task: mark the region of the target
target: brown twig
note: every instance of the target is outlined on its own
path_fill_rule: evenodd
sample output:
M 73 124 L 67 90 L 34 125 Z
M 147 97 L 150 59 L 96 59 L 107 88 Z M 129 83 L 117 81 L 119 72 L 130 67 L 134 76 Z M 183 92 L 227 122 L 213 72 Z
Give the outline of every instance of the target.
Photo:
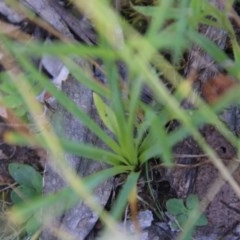
M 173 167 L 184 168 L 193 168 L 198 167 L 202 165 L 211 163 L 211 160 L 207 159 L 207 160 L 192 164 L 185 164 L 175 163 L 174 162 Z M 207 157 L 207 155 L 203 154 L 196 155 L 180 154 L 178 155 L 184 155 L 181 157 L 187 157 L 185 156 L 189 157 L 200 158 Z M 169 166 L 165 163 L 161 163 L 161 164 L 156 165 L 151 169 L 163 167 L 167 167 Z M 237 159 L 232 159 L 233 161 L 238 162 L 240 161 Z M 179 157 L 180 156 L 176 157 L 179 158 Z

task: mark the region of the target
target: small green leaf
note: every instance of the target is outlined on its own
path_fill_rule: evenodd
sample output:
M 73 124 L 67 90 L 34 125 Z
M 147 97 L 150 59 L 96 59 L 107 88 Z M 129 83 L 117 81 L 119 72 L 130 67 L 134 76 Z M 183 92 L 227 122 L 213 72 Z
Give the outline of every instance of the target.
M 41 216 L 37 215 L 34 215 L 27 221 L 26 226 L 26 230 L 29 236 L 30 236 L 34 235 L 41 226 L 41 221 L 40 223 Z
M 105 125 L 110 131 L 116 135 L 118 135 L 119 131 L 119 127 L 118 126 L 116 117 L 114 113 L 108 106 L 101 98 L 100 96 L 95 93 L 93 93 L 93 95 L 94 103 L 97 109 L 99 115 L 101 119 Z
M 190 210 L 197 208 L 199 208 L 199 200 L 197 196 L 193 194 L 191 194 L 187 197 L 186 204 L 187 208 Z
M 201 214 L 200 218 L 198 219 L 195 225 L 198 226 L 204 226 L 208 224 L 208 220 L 204 214 Z
M 23 102 L 21 98 L 16 94 L 12 94 L 7 96 L 6 96 L 2 99 L 4 103 L 6 106 L 7 107 L 12 108 L 19 107 Z
M 178 199 L 174 198 L 173 199 L 169 199 L 166 203 L 166 207 L 168 212 L 173 215 L 177 215 L 185 212 L 186 208 L 185 207 L 182 199 Z
M 121 163 L 126 163 L 124 158 L 117 154 L 115 154 L 109 151 L 93 146 L 92 145 L 83 143 L 75 142 L 65 139 L 59 139 L 66 152 L 72 153 L 78 156 L 84 157 L 98 161 L 105 162 L 111 165 L 121 165 Z
M 14 113 L 18 116 L 20 117 L 24 117 L 25 116 L 27 112 L 27 108 L 23 105 L 21 106 L 20 106 L 15 109 L 14 108 Z
M 42 191 L 42 176 L 32 167 L 28 165 L 24 164 L 15 163 L 11 163 L 10 165 L 9 163 L 8 169 L 10 174 L 15 181 L 21 185 L 31 188 L 32 188 L 37 191 L 35 192 L 41 193 Z
M 185 214 L 179 214 L 181 215 L 177 215 L 176 218 L 180 226 L 183 227 L 186 222 L 188 218 L 189 217 Z
M 11 82 L 10 82 L 11 80 L 5 75 L 7 74 L 2 74 L 0 75 L 1 79 L 4 78 L 5 78 L 3 81 L 3 83 L 1 83 L 0 90 L 1 92 L 9 94 L 13 94 L 15 90 Z M 7 78 L 9 79 L 6 79 Z
M 131 172 L 128 177 L 120 192 L 118 197 L 113 207 L 112 211 L 112 215 L 115 219 L 119 219 L 124 210 L 125 206 L 126 207 L 129 196 L 133 188 L 137 183 L 139 176 L 140 173 L 138 172 Z
M 14 204 L 17 204 L 29 199 L 30 199 L 39 194 L 35 189 L 28 187 L 24 185 L 21 185 L 17 187 L 11 192 L 11 199 Z

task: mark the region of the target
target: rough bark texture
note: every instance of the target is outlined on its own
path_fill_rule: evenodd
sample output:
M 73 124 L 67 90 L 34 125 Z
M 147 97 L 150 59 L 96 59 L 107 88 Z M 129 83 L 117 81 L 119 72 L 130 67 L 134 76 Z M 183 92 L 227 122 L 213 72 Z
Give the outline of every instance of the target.
M 84 239 L 89 233 L 95 224 L 98 218 L 98 216 L 91 211 L 85 204 L 80 203 L 68 211 L 62 216 L 58 218 L 54 225 L 71 233 L 78 239 Z M 94 144 L 96 146 L 103 147 L 103 144 L 85 127 L 65 109 L 60 104 L 57 108 L 56 119 L 53 119 L 53 123 L 61 122 L 57 131 L 64 137 L 68 139 L 86 143 L 86 142 Z M 74 79 L 70 77 L 63 85 L 63 90 L 67 95 L 71 99 L 90 116 L 97 121 L 96 114 L 92 100 L 92 92 Z M 74 156 L 70 154 L 66 154 L 65 158 L 72 167 L 74 169 L 82 176 L 86 176 L 99 171 L 107 166 L 102 163 L 92 161 Z M 44 190 L 45 194 L 57 191 L 66 186 L 66 184 L 56 171 L 57 166 L 53 166 L 55 161 L 48 161 L 45 171 L 44 178 Z M 94 192 L 98 199 L 100 204 L 105 205 L 110 193 L 112 186 L 111 180 L 108 181 L 99 186 Z M 54 239 L 59 239 L 55 237 L 48 231 L 43 232 L 43 239 L 53 240 Z
M 57 13 L 48 0 L 34 1 L 36 0 L 21 0 L 22 3 L 31 9 L 36 13 L 43 19 L 47 22 L 57 30 L 66 37 L 73 40 L 74 39 L 73 36 L 69 30 L 67 26 L 60 15 Z

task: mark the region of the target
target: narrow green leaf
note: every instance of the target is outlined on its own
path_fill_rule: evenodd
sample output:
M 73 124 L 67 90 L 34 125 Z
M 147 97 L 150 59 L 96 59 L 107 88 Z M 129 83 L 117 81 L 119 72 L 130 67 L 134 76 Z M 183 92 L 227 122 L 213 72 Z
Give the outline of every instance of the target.
M 70 59 L 65 56 L 61 58 L 61 59 L 65 65 L 71 73 L 72 76 L 85 86 L 98 94 L 104 97 L 109 98 L 110 96 L 110 92 L 108 88 L 95 79 L 93 78 L 91 70 L 87 71 L 87 70 L 80 67 L 79 66 L 73 59 Z
M 113 166 L 115 167 L 108 168 L 93 174 L 83 179 L 84 183 L 86 183 L 89 188 L 92 189 L 93 189 L 107 179 L 113 176 L 117 175 L 121 173 L 126 173 L 134 170 L 129 166 Z
M 214 43 L 213 42 L 202 35 L 196 32 L 190 31 L 192 32 L 188 32 L 188 35 L 190 39 L 194 42 L 195 42 L 202 47 L 220 64 L 222 64 L 227 61 L 231 62 L 231 61 L 225 53 Z
M 187 137 L 191 134 L 188 128 L 187 128 L 183 126 L 179 126 L 178 128 L 174 130 L 170 133 L 168 135 L 169 141 L 171 146 L 173 146 L 177 143 L 181 141 L 183 139 Z
M 30 200 L 26 203 L 19 204 L 13 207 L 10 211 L 10 216 L 13 221 L 20 222 L 24 222 L 26 218 L 27 218 L 36 212 L 40 216 L 43 211 L 49 212 L 47 210 L 52 208 L 56 209 L 55 216 L 60 215 L 64 210 L 68 209 L 77 203 L 82 202 L 78 195 L 68 186 L 60 191 L 39 197 L 34 198 L 34 200 Z M 126 172 L 132 170 L 127 166 L 117 166 L 119 167 L 114 167 L 102 170 L 87 177 L 83 179 L 84 185 L 91 191 L 107 179 L 115 175 Z
M 135 153 L 133 149 L 133 139 L 129 137 L 128 129 L 126 123 L 127 122 L 125 110 L 124 106 L 123 95 L 121 87 L 121 83 L 119 78 L 119 74 L 115 63 L 111 62 L 112 61 L 105 60 L 106 78 L 108 79 L 109 87 L 109 88 L 111 92 L 111 107 L 116 117 L 117 124 L 120 130 L 116 136 L 118 142 L 121 148 L 121 150 L 120 154 L 124 157 L 130 162 L 134 161 L 136 156 L 135 157 Z
M 140 148 L 138 150 L 140 154 L 151 146 L 148 142 L 149 140 L 145 139 L 148 137 L 148 134 L 147 134 L 153 121 L 155 117 L 155 114 L 152 114 L 152 111 L 149 106 L 144 105 L 146 104 L 141 104 L 141 109 L 144 113 L 144 120 L 138 125 L 137 126 L 137 136 L 135 140 L 138 147 Z M 144 143 L 145 142 L 147 143 Z
M 139 158 L 141 162 L 142 163 L 154 157 L 159 157 L 161 156 L 163 160 L 167 165 L 171 166 L 172 162 L 172 147 L 169 136 L 167 135 L 166 130 L 164 126 L 168 117 L 168 116 L 164 114 L 164 112 L 158 116 L 154 112 L 149 110 L 149 117 L 151 124 L 148 130 L 148 134 L 143 141 L 141 145 L 140 150 L 141 154 Z
M 140 160 L 141 164 L 145 163 L 147 161 L 152 158 L 156 157 L 160 157 L 162 154 L 163 150 L 161 146 L 160 144 L 159 146 L 157 139 L 152 137 L 153 136 L 147 135 L 144 139 L 142 144 L 141 144 L 139 160 Z
M 133 188 L 137 183 L 140 173 L 138 172 L 131 172 L 123 186 L 115 203 L 112 211 L 112 215 L 115 219 L 119 219 L 125 208 L 128 201 L 128 198 Z
M 150 129 L 151 134 L 155 135 L 157 142 L 157 143 L 162 150 L 162 159 L 165 164 L 169 166 L 172 166 L 173 161 L 172 152 L 172 146 L 169 141 L 169 138 L 166 132 L 166 128 L 165 130 L 164 127 L 161 123 L 160 124 L 158 119 L 156 119 L 153 123 L 151 130 Z
M 114 61 L 116 59 L 117 55 L 115 51 L 110 48 L 105 48 L 101 46 L 93 45 L 90 46 L 77 42 L 69 44 L 64 43 L 55 41 L 54 42 L 53 44 L 48 44 L 34 41 L 30 41 L 27 45 L 20 45 L 17 43 L 12 43 L 12 47 L 13 51 L 18 53 L 19 54 L 27 56 L 33 56 L 42 57 L 43 54 L 52 55 L 58 57 L 70 56 L 75 57 L 80 56 L 81 58 L 98 57 L 103 58 L 101 57 L 108 58 Z
M 135 140 L 134 135 L 134 130 L 136 126 L 137 120 L 137 115 L 139 108 L 141 95 L 142 85 L 142 80 L 143 79 L 139 78 L 135 80 L 137 81 L 132 81 L 131 84 L 130 88 L 129 101 L 127 101 L 128 116 L 127 123 L 127 128 L 128 128 L 127 132 L 128 136 L 127 138 L 132 140 L 128 142 L 133 145 L 131 149 L 135 149 L 136 145 L 134 143 Z M 135 150 L 134 150 L 135 152 L 137 151 Z
M 157 9 L 155 10 L 153 15 L 152 16 L 152 20 L 150 23 L 150 24 L 149 28 L 147 32 L 147 36 L 152 42 L 153 37 L 154 39 L 161 28 L 163 27 L 167 20 L 170 16 L 170 12 L 172 9 L 173 0 L 170 0 L 166 1 L 161 1 L 161 3 L 154 7 Z
M 136 6 L 131 4 L 133 9 L 142 14 L 143 15 L 150 17 L 152 17 L 157 13 L 155 12 L 159 9 L 157 7 L 153 6 Z
M 107 128 L 113 133 L 117 136 L 119 135 L 119 128 L 116 117 L 114 113 L 108 105 L 104 102 L 100 96 L 95 93 L 93 93 L 93 97 L 94 103 L 98 112 L 99 115 L 101 119 Z
M 134 6 L 133 4 L 133 9 L 134 9 L 141 14 L 147 17 L 153 17 L 157 15 L 155 14 L 159 14 L 159 8 L 155 6 Z M 166 21 L 170 19 L 175 19 L 179 18 L 179 14 L 182 12 L 178 9 L 180 8 L 176 8 L 170 7 L 172 8 L 168 8 L 168 12 L 169 11 L 165 17 L 165 21 Z M 187 9 L 183 9 L 185 10 L 184 12 L 187 19 L 188 13 Z
M 82 157 L 85 157 L 90 159 L 107 163 L 111 165 L 115 165 L 126 164 L 126 160 L 119 155 L 118 155 L 106 150 L 99 148 L 96 147 L 92 145 L 78 142 L 74 142 L 69 140 L 60 139 L 60 142 L 63 148 L 66 151 Z

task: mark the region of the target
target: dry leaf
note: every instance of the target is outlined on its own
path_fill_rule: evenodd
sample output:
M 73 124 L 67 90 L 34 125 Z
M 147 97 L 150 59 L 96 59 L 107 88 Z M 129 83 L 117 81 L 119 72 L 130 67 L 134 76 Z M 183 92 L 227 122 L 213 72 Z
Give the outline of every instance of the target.
M 218 74 L 211 79 L 206 82 L 203 86 L 202 91 L 202 95 L 205 100 L 209 103 L 212 104 L 218 101 L 226 92 L 232 88 L 237 85 L 237 83 L 233 78 L 228 75 L 226 75 L 221 73 L 219 74 Z

